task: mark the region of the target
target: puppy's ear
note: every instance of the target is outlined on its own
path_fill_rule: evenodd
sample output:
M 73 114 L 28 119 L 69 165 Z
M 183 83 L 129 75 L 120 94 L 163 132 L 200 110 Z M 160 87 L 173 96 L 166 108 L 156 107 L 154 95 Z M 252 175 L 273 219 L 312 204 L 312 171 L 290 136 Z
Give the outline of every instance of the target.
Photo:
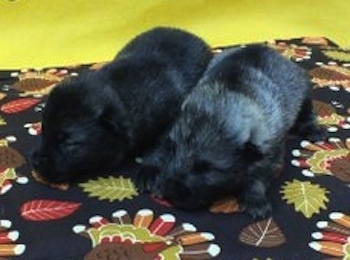
M 240 159 L 248 162 L 252 162 L 257 161 L 262 159 L 264 155 L 263 154 L 257 146 L 250 141 L 247 141 L 247 142 L 243 144 L 240 150 Z
M 104 127 L 113 133 L 118 135 L 120 136 L 124 136 L 130 140 L 128 128 L 127 123 L 127 121 L 119 110 L 112 105 L 106 105 L 101 114 L 99 118 L 100 121 Z
M 169 137 L 167 137 L 163 142 L 163 148 L 165 151 L 165 152 L 173 154 L 175 151 L 175 142 Z

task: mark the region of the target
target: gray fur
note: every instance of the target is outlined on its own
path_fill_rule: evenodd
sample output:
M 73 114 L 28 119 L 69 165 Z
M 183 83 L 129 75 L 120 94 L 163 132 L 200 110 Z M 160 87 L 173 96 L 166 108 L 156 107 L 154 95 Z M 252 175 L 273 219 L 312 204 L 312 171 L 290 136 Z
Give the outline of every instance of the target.
M 270 213 L 271 207 L 266 196 L 266 192 L 277 170 L 283 162 L 283 148 L 286 137 L 293 126 L 295 132 L 306 138 L 317 139 L 322 138 L 324 132 L 316 123 L 310 104 L 310 83 L 303 70 L 270 48 L 260 45 L 254 45 L 226 52 L 213 59 L 203 77 L 187 97 L 182 106 L 181 114 L 160 146 L 145 159 L 144 165 L 136 178 L 140 190 L 148 190 L 169 200 L 179 207 L 193 209 L 205 206 L 226 195 L 235 194 L 244 210 L 254 217 L 264 217 Z

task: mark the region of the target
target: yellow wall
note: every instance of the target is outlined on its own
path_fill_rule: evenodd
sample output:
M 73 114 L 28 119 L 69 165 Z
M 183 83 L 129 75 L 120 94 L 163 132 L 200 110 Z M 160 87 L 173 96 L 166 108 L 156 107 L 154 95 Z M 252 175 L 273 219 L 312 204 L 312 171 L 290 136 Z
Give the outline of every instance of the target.
M 329 37 L 343 46 L 350 46 L 350 2 L 346 0 L 213 0 L 35 0 L 0 0 L 0 68 L 16 68 L 67 65 L 108 60 L 133 36 L 141 31 L 157 25 L 167 25 L 181 27 L 194 32 L 201 36 L 213 46 L 266 40 L 271 39 L 304 36 L 324 36 Z

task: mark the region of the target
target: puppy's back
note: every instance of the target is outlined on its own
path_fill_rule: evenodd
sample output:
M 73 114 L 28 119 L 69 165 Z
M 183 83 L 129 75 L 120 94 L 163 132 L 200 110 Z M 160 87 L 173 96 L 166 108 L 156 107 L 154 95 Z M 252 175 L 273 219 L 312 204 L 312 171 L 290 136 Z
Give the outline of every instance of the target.
M 279 91 L 288 91 L 290 87 L 303 92 L 308 87 L 304 85 L 307 83 L 307 77 L 305 71 L 295 64 L 285 58 L 274 50 L 264 45 L 250 45 L 243 48 L 236 48 L 225 51 L 214 58 L 208 66 L 205 78 L 217 79 L 233 83 L 236 82 L 244 82 L 250 80 L 248 79 L 254 80 L 260 73 L 269 78 L 275 83 Z M 240 91 L 237 89 L 231 89 L 233 90 Z M 249 89 L 245 89 L 247 92 Z
M 132 121 L 131 127 L 128 132 L 133 134 L 135 139 L 134 142 L 138 147 L 134 150 L 141 150 L 152 145 L 161 133 L 167 129 L 180 111 L 180 107 L 185 97 L 195 85 L 205 70 L 212 56 L 209 46 L 205 42 L 195 35 L 179 29 L 159 27 L 140 34 L 130 41 L 117 55 L 113 61 L 97 72 L 99 76 L 109 83 L 109 85 L 119 97 L 123 104 L 124 109 Z
M 186 81 L 188 81 L 189 85 L 193 85 L 198 79 L 198 73 L 203 74 L 203 68 L 205 68 L 212 57 L 209 46 L 201 39 L 195 35 L 181 29 L 164 27 L 156 27 L 137 36 L 133 39 L 117 54 L 116 59 L 131 56 L 138 56 L 142 59 L 148 56 L 152 56 L 164 60 L 168 63 L 174 65 L 185 74 Z
M 230 50 L 217 57 L 217 61 L 213 60 L 207 71 L 204 81 L 211 82 L 218 82 L 226 88 L 231 91 L 242 94 L 251 99 L 260 107 L 262 116 L 266 116 L 267 122 L 275 127 L 277 132 L 279 127 L 281 132 L 287 131 L 293 124 L 300 109 L 301 105 L 309 91 L 309 82 L 305 72 L 295 64 L 270 48 L 262 45 L 252 45 L 244 48 Z

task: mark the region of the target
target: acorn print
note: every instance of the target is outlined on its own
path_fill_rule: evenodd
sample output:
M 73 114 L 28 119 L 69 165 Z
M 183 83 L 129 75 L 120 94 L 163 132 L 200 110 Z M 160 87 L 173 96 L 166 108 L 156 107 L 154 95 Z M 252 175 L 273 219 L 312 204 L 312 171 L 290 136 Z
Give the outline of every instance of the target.
M 20 184 L 24 184 L 28 182 L 28 178 L 19 176 L 18 175 L 15 170 L 15 168 L 19 167 L 25 163 L 25 160 L 21 154 L 20 154 L 14 149 L 8 146 L 8 141 L 5 139 L 0 139 L 0 195 L 4 194 L 12 188 L 12 182 L 16 182 Z
M 317 119 L 320 124 L 326 126 L 327 130 L 330 132 L 334 132 L 338 131 L 338 128 L 346 129 L 350 129 L 350 117 L 348 116 L 344 116 L 337 113 L 335 108 L 331 105 L 321 101 L 315 100 L 313 102 L 314 111 L 315 111 L 317 115 Z
M 321 63 L 323 62 L 319 62 L 315 64 L 319 66 L 309 71 L 309 73 L 312 78 L 312 82 L 316 84 L 315 87 L 318 88 L 328 87 L 334 91 L 339 91 L 342 86 L 346 91 L 350 91 L 350 67 L 349 69 L 350 64 L 339 65 L 335 62 L 330 62 L 327 64 Z
M 319 221 L 316 225 L 319 230 L 311 234 L 313 241 L 309 243 L 309 247 L 320 253 L 320 254 L 337 257 L 341 257 L 338 259 L 349 259 L 350 255 L 350 216 L 342 212 L 333 212 L 328 215 L 330 220 L 324 221 Z
M 23 70 L 19 72 L 15 72 L 10 75 L 19 79 L 11 86 L 20 91 L 20 96 L 40 96 L 47 95 L 52 89 L 55 85 L 61 81 L 66 77 L 70 75 L 67 69 L 54 69 L 42 70 Z
M 297 158 L 297 159 L 292 160 L 291 164 L 297 167 L 303 168 L 302 172 L 303 176 L 312 177 L 319 175 L 330 175 L 335 177 L 339 179 L 340 181 L 348 183 L 350 182 L 350 137 L 344 142 L 337 138 L 329 138 L 328 142 L 322 142 L 312 143 L 308 141 L 302 141 L 300 145 L 301 145 L 302 149 L 296 149 L 292 151 L 293 156 Z
M 119 210 L 113 213 L 111 221 L 101 216 L 95 216 L 90 218 L 90 228 L 83 225 L 77 225 L 73 227 L 73 231 L 77 234 L 91 239 L 93 249 L 86 255 L 84 259 L 124 259 L 123 256 L 127 259 L 210 259 L 220 254 L 220 247 L 210 242 L 215 239 L 213 234 L 206 232 L 198 232 L 192 224 L 186 223 L 176 226 L 175 216 L 169 214 L 165 214 L 155 217 L 153 211 L 146 209 L 140 209 L 133 218 L 124 210 Z

